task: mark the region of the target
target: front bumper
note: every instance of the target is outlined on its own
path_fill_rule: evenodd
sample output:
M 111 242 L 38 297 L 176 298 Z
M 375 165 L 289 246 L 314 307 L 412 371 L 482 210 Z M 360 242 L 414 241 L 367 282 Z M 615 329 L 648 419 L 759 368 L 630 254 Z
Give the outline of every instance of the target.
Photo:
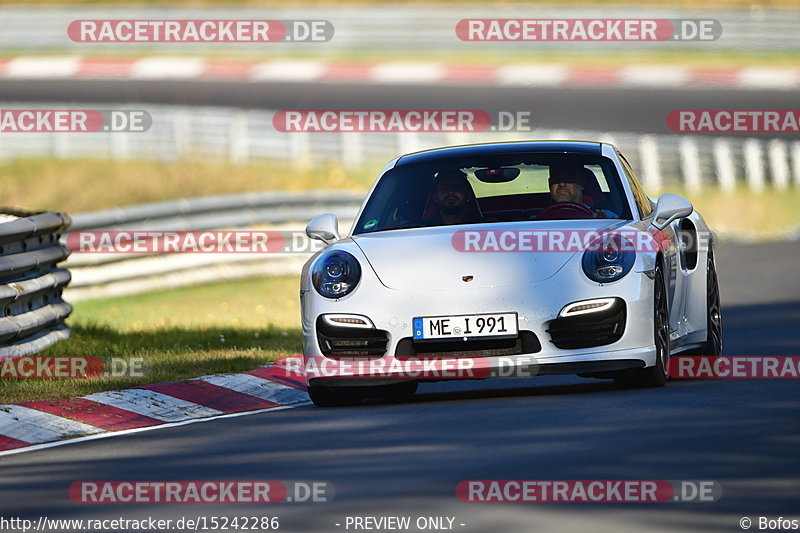
M 301 291 L 304 355 L 306 364 L 320 371 L 306 374 L 306 381 L 352 386 L 391 383 L 411 379 L 421 380 L 476 379 L 505 376 L 525 376 L 560 373 L 602 376 L 617 371 L 654 365 L 652 282 L 646 275 L 633 271 L 621 280 L 602 286 L 581 276 L 568 275 L 564 270 L 547 280 L 522 287 L 489 287 L 440 290 L 392 290 L 375 280 L 365 279 L 353 293 L 339 300 L 324 299 L 312 289 Z M 512 353 L 484 346 L 485 350 L 467 350 L 473 341 L 466 341 L 463 353 L 440 353 L 435 356 L 443 365 L 457 368 L 465 358 L 471 359 L 473 374 L 419 373 L 408 372 L 408 359 L 429 359 L 433 354 L 409 354 L 408 347 L 413 337 L 412 324 L 413 317 L 501 312 L 517 312 L 519 332 L 529 334 L 526 343 L 521 340 Z M 615 341 L 600 346 L 582 347 L 580 343 L 559 342 L 553 326 L 564 306 L 573 302 L 604 297 L 616 297 L 624 301 L 624 330 Z M 333 313 L 353 314 L 368 317 L 383 342 L 368 358 L 344 354 L 325 355 L 320 343 L 319 316 Z M 376 365 L 358 362 L 381 359 Z M 340 365 L 345 371 L 338 372 L 335 365 Z

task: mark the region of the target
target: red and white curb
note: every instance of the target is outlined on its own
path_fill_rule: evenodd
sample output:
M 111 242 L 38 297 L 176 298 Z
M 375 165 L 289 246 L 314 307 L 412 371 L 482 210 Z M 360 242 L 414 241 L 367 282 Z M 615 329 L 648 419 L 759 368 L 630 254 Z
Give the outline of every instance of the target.
M 141 386 L 129 389 L 96 393 L 81 397 L 56 400 L 33 401 L 16 404 L 0 405 L 0 453 L 62 440 L 218 417 L 238 413 L 286 408 L 310 403 L 304 383 L 277 367 L 267 365 L 247 372 L 213 375 L 188 380 Z
M 277 60 L 269 61 L 225 60 L 185 57 L 103 58 L 30 56 L 0 59 L 0 78 L 24 80 L 45 79 L 113 79 L 158 80 L 225 80 L 269 82 L 360 83 L 383 85 L 454 85 L 544 87 L 587 87 L 684 88 L 711 87 L 790 90 L 800 88 L 800 68 L 756 67 L 735 68 L 721 67 L 693 67 L 677 65 L 582 66 L 528 63 L 498 65 L 446 65 L 429 62 L 350 63 L 307 60 Z

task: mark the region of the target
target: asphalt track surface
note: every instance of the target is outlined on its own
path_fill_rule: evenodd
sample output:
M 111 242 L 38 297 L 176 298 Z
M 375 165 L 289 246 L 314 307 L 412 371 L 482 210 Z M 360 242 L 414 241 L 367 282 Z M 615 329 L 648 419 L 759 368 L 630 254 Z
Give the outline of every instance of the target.
M 67 518 L 125 518 L 238 515 L 279 516 L 282 532 L 345 532 L 345 516 L 455 516 L 456 532 L 502 532 L 740 531 L 739 518 L 750 516 L 757 531 L 758 516 L 800 518 L 800 380 L 687 380 L 670 382 L 664 389 L 620 390 L 608 382 L 566 376 L 537 378 L 426 384 L 410 403 L 364 405 L 352 408 L 318 409 L 310 406 L 150 431 L 0 457 L 0 516 Z M 724 310 L 726 355 L 800 355 L 800 285 L 797 281 L 798 242 L 760 245 L 722 245 L 716 250 Z M 78 480 L 320 480 L 335 484 L 336 497 L 331 503 L 262 505 L 91 505 L 72 503 L 66 492 L 71 483 Z M 724 496 L 715 503 L 584 504 L 479 504 L 463 503 L 454 496 L 457 482 L 468 479 L 629 479 L 718 480 Z
M 481 109 L 494 116 L 497 111 L 529 111 L 535 128 L 656 133 L 670 133 L 665 119 L 672 110 L 693 109 L 728 109 L 747 110 L 796 108 L 797 96 L 796 91 L 780 91 L 706 88 L 701 89 L 583 88 L 567 87 L 545 88 L 460 86 L 451 85 L 423 86 L 404 86 L 336 83 L 277 83 L 216 81 L 118 80 L 4 80 L 0 81 L 0 101 L 82 102 L 107 104 L 126 103 L 225 106 L 270 109 Z M 731 134 L 727 135 L 796 138 L 796 133 L 778 134 Z

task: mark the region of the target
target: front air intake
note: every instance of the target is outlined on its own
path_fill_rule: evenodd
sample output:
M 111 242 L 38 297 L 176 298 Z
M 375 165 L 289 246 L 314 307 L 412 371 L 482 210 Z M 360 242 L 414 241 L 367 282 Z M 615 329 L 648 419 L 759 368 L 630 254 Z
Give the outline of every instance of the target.
M 552 343 L 559 349 L 579 349 L 606 345 L 618 341 L 624 333 L 626 321 L 626 306 L 624 300 L 616 299 L 614 305 L 606 310 L 565 317 L 561 317 L 551 321 L 546 331 L 550 334 Z
M 323 355 L 330 357 L 382 357 L 386 352 L 389 337 L 387 331 L 368 328 L 343 326 L 332 326 L 319 316 L 316 322 L 317 337 L 320 349 Z

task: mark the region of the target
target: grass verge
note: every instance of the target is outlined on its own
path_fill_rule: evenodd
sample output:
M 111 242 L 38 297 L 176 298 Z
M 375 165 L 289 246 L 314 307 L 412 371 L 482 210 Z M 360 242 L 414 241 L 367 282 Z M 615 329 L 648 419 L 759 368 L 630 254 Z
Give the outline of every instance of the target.
M 381 163 L 354 170 L 345 168 L 334 162 L 318 166 L 299 169 L 282 162 L 254 161 L 238 166 L 224 160 L 195 158 L 175 161 L 80 159 L 19 158 L 0 161 L 0 183 L 2 183 L 4 204 L 74 213 L 118 206 L 180 198 L 252 191 L 275 190 L 289 191 L 314 189 L 367 190 L 382 167 Z
M 730 192 L 723 192 L 717 189 L 706 189 L 699 192 L 689 192 L 673 189 L 664 192 L 674 192 L 688 198 L 713 230 L 725 239 L 756 239 L 767 240 L 783 238 L 786 231 L 790 228 L 796 229 L 800 228 L 800 188 L 790 188 L 784 191 L 768 189 L 758 193 L 749 192 L 744 186 Z
M 191 378 L 209 374 L 244 371 L 302 350 L 299 313 L 299 278 L 291 276 L 235 281 L 126 297 L 78 302 L 69 323 L 74 337 L 39 354 L 43 356 L 94 356 L 103 358 L 107 365 L 112 357 L 129 361 L 140 357 L 145 371 L 139 376 L 101 377 L 89 379 L 5 379 L 0 387 L 0 403 L 72 397 L 139 385 Z

